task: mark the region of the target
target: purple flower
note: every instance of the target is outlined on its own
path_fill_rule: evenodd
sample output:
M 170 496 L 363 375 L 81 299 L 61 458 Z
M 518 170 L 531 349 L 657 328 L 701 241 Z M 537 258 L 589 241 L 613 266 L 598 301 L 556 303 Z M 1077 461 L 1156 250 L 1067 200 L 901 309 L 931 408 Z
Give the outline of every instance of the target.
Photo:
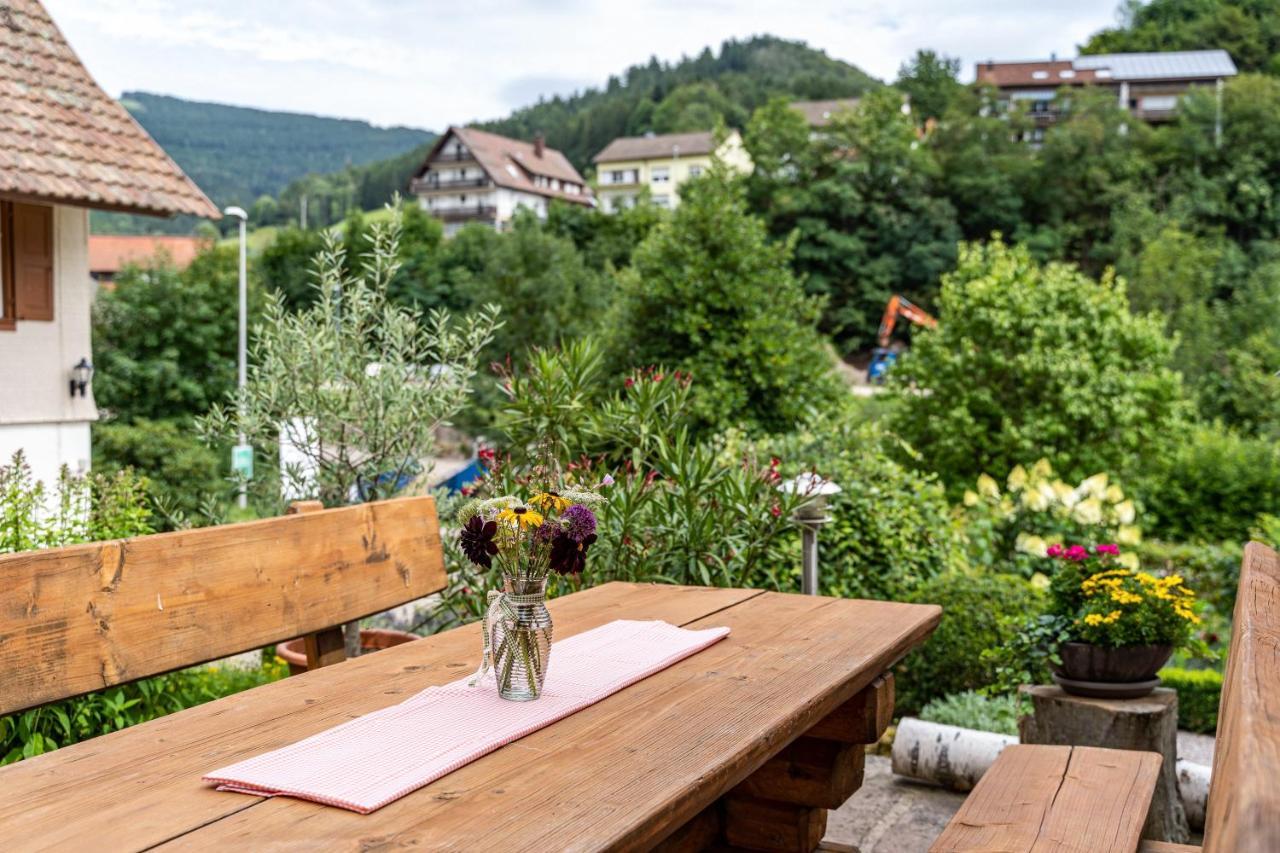
M 493 521 L 486 521 L 478 515 L 471 518 L 459 533 L 459 542 L 464 553 L 470 561 L 477 565 L 487 568 L 492 566 L 492 555 L 498 554 L 498 548 L 493 540 L 497 532 L 497 524 Z
M 1119 555 L 1119 549 L 1117 545 L 1113 544 L 1100 544 L 1095 547 L 1095 552 L 1098 554 L 1102 554 Z
M 561 517 L 564 524 L 565 535 L 575 542 L 580 543 L 596 532 L 597 521 L 593 512 L 585 506 L 575 505 L 565 510 Z
M 605 474 L 600 484 L 600 485 L 605 487 L 612 486 L 615 481 L 613 477 L 609 474 Z
M 584 571 L 588 548 L 596 541 L 597 537 L 593 533 L 587 536 L 580 542 L 574 541 L 566 534 L 554 539 L 549 557 L 549 564 L 551 569 L 563 575 L 579 575 Z

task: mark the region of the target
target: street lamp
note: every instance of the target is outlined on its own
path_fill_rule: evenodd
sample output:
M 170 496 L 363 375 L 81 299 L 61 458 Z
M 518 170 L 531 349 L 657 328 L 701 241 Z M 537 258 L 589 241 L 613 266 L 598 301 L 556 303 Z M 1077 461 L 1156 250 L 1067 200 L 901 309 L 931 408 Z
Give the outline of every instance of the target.
M 240 473 L 238 505 L 241 509 L 247 508 L 247 479 L 252 476 L 252 450 L 243 431 L 244 416 L 243 405 L 247 374 L 247 282 L 246 269 L 247 247 L 247 213 L 242 207 L 230 206 L 224 209 L 224 214 L 239 219 L 239 302 L 237 414 L 240 427 L 237 446 L 232 450 L 232 469 Z
M 813 472 L 805 472 L 779 486 L 781 491 L 813 498 L 798 509 L 791 520 L 801 527 L 802 537 L 802 594 L 817 595 L 819 590 L 818 569 L 818 530 L 834 519 L 827 514 L 827 502 L 829 497 L 842 491 L 841 487 Z

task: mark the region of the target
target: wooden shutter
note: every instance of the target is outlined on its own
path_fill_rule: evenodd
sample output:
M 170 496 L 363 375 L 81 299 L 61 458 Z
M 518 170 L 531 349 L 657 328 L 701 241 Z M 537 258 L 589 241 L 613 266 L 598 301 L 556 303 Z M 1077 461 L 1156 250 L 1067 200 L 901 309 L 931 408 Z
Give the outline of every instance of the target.
M 50 321 L 54 319 L 53 284 L 53 207 L 15 203 L 12 209 L 13 256 L 15 315 L 16 320 Z

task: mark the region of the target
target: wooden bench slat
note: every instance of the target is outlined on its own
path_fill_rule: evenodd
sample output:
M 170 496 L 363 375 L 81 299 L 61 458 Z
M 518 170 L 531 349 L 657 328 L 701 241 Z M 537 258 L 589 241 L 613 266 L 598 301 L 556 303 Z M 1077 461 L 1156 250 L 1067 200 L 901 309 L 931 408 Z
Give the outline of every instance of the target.
M 1015 746 L 1006 747 L 968 796 L 952 820 L 930 848 L 931 853 L 997 850 L 1009 853 L 1025 853 L 1032 850 L 1042 825 L 1061 786 L 1069 764 L 1072 748 L 1064 746 Z
M 1143 840 L 1138 848 L 1138 853 L 1200 853 L 1204 849 L 1199 846 L 1159 841 Z
M 237 524 L 0 556 L 0 715 L 294 638 L 385 610 L 443 589 L 446 582 L 434 499 L 420 496 Z
M 1090 747 L 1073 747 L 1064 779 L 1031 850 L 1035 853 L 1055 853 L 1066 850 L 1089 851 L 1093 853 L 1134 853 L 1140 840 L 1163 759 L 1158 753 Z
M 1273 550 L 1253 541 L 1245 547 L 1219 715 L 1219 721 L 1206 817 L 1204 850 L 1208 853 L 1259 853 L 1280 850 L 1280 786 L 1275 781 L 1280 762 L 1280 559 Z

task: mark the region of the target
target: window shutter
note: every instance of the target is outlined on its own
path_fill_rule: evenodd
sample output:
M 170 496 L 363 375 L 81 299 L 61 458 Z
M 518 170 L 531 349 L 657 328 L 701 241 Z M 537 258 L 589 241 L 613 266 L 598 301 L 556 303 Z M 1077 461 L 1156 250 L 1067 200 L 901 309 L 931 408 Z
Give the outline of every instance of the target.
M 15 203 L 12 208 L 13 259 L 15 316 L 17 320 L 50 321 L 54 319 L 53 284 L 53 207 Z

